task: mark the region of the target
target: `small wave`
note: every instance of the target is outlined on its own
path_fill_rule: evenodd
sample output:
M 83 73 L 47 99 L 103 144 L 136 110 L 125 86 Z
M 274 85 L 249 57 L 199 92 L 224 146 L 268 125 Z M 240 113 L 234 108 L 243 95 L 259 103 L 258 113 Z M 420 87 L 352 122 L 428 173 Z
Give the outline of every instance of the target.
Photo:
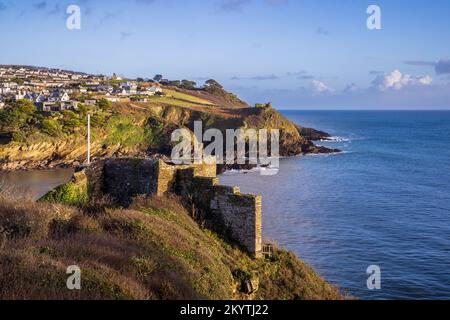
M 349 142 L 353 139 L 337 136 L 333 136 L 328 138 L 319 140 L 322 142 L 337 142 L 335 143 L 344 142 Z
M 323 157 L 334 156 L 348 154 L 353 153 L 353 151 L 340 151 L 338 152 L 327 153 L 311 154 L 307 154 L 304 156 L 311 157 Z
M 276 169 L 274 168 L 269 166 L 267 167 L 257 167 L 250 169 L 234 169 L 226 170 L 222 175 L 229 175 L 246 174 L 256 172 L 261 172 L 269 170 Z

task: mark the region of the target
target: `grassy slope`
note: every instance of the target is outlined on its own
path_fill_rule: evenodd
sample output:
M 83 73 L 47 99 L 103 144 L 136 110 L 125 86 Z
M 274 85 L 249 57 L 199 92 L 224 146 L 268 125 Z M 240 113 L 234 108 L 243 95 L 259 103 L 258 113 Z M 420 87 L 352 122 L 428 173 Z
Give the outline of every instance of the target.
M 342 299 L 337 289 L 327 283 L 291 253 L 279 249 L 271 259 L 253 260 L 239 250 L 225 243 L 214 234 L 199 227 L 175 199 L 138 199 L 129 210 L 105 209 L 97 203 L 82 209 L 49 203 L 15 202 L 5 199 L 0 199 L 0 299 L 212 299 Z M 66 267 L 75 264 L 82 268 L 82 291 L 70 291 L 66 289 Z M 242 284 L 254 278 L 259 279 L 259 290 L 249 295 L 242 292 Z
M 297 126 L 273 109 L 263 109 L 251 108 L 231 94 L 224 92 L 212 93 L 200 90 L 185 90 L 165 87 L 165 95 L 149 97 L 149 101 L 144 103 L 134 102 L 113 103 L 112 110 L 106 111 L 91 107 L 90 111 L 93 116 L 92 143 L 91 149 L 93 157 L 110 157 L 114 155 L 125 155 L 129 156 L 142 155 L 150 150 L 164 153 L 168 152 L 170 145 L 168 138 L 174 129 L 184 126 L 192 129 L 194 120 L 203 120 L 204 128 L 214 127 L 224 131 L 229 128 L 276 128 L 281 130 L 281 155 L 285 156 L 314 151 L 313 145 L 308 142 L 311 138 L 319 138 L 322 133 Z M 0 146 L 0 168 L 7 169 L 28 168 L 64 165 L 69 165 L 78 161 L 84 161 L 86 155 L 85 134 L 86 119 L 84 115 L 77 114 L 79 126 L 67 132 L 56 135 L 47 134 L 38 127 L 32 129 L 32 133 L 25 136 L 23 141 L 19 141 Z M 52 113 L 49 117 L 64 123 L 62 114 Z

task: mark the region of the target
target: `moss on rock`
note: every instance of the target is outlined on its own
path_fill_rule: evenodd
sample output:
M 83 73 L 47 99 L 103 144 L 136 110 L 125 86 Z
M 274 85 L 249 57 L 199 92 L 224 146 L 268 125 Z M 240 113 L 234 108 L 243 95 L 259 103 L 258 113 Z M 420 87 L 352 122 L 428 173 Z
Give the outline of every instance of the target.
M 75 173 L 71 181 L 60 186 L 59 186 L 46 194 L 39 201 L 54 203 L 58 203 L 67 205 L 80 207 L 86 204 L 89 200 L 89 191 L 90 189 L 88 179 L 85 170 Z

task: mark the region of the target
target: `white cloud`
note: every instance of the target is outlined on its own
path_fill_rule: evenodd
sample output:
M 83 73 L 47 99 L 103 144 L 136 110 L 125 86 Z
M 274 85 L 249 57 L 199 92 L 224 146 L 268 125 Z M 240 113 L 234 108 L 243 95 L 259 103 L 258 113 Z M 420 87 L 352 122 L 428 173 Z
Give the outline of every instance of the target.
M 326 93 L 334 91 L 326 85 L 326 84 L 322 82 L 317 80 L 313 80 L 311 83 L 312 87 L 312 91 L 316 93 Z
M 433 80 L 429 75 L 420 77 L 403 74 L 398 70 L 395 70 L 390 73 L 385 75 L 379 75 L 372 83 L 372 85 L 381 91 L 386 91 L 390 89 L 399 90 L 405 87 L 414 86 L 430 86 Z

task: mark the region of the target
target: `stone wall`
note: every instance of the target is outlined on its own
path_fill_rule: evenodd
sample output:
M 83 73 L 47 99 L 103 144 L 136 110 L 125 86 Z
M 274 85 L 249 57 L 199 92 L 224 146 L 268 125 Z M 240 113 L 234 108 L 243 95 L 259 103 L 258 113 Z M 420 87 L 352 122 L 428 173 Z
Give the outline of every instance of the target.
M 221 230 L 228 233 L 227 235 L 246 249 L 255 257 L 260 257 L 262 250 L 262 200 L 261 196 L 246 194 L 241 194 L 239 187 L 231 187 L 219 185 L 219 180 L 215 177 L 208 177 L 198 176 L 195 170 L 189 168 L 178 170 L 177 178 L 177 188 L 174 192 L 192 200 L 197 210 L 202 214 L 204 219 L 218 219 L 226 230 Z
M 162 160 L 158 160 L 157 167 L 158 165 L 157 190 L 156 194 L 159 196 L 165 195 L 164 194 L 176 192 L 177 186 L 180 180 L 179 175 L 180 172 L 186 171 L 193 172 L 190 175 L 191 178 L 196 177 L 202 177 L 215 178 L 217 174 L 216 171 L 216 167 L 217 167 L 215 163 L 207 164 L 178 165 L 167 163 Z
M 143 194 L 161 196 L 168 194 L 177 194 L 190 201 L 201 219 L 217 222 L 223 227 L 221 231 L 243 247 L 253 256 L 260 257 L 262 248 L 261 241 L 261 196 L 241 194 L 239 188 L 233 187 L 220 186 L 216 174 L 216 167 L 215 163 L 196 165 L 175 165 L 159 160 L 135 159 L 112 159 L 104 162 L 102 175 L 96 174 L 102 177 L 102 190 L 123 206 L 129 205 L 133 197 Z
M 222 218 L 225 224 L 231 230 L 231 236 L 239 242 L 253 254 L 258 257 L 262 254 L 262 241 L 261 237 L 262 229 L 262 200 L 261 196 L 245 194 L 241 194 L 239 188 L 235 187 L 214 186 L 214 196 L 211 202 L 211 209 L 219 214 Z
M 143 194 L 149 195 L 153 195 L 157 194 L 157 163 L 155 160 L 139 159 L 113 159 L 105 161 L 103 169 L 103 176 L 102 187 L 103 193 L 110 195 L 118 204 L 125 206 L 129 205 L 133 197 Z

